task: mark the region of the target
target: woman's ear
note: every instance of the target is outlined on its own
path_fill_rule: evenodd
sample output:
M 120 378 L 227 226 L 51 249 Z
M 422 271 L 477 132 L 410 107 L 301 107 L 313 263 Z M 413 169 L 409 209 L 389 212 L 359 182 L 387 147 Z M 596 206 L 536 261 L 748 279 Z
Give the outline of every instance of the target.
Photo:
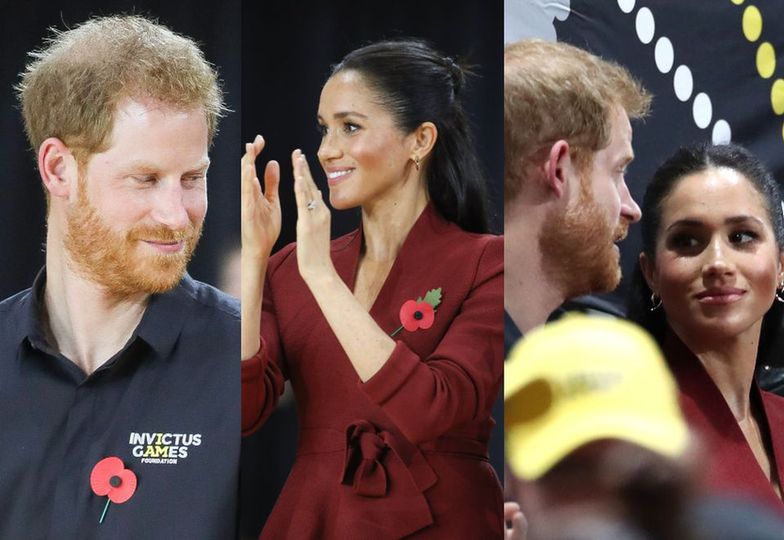
M 658 275 L 653 263 L 649 258 L 646 253 L 642 252 L 639 255 L 639 261 L 643 276 L 647 284 L 651 291 L 658 294 Z
M 783 284 L 784 286 L 784 251 L 782 251 L 779 256 L 778 277 L 778 281 L 777 285 L 778 285 L 780 289 Z
M 434 123 L 430 122 L 422 122 L 414 131 L 411 135 L 413 136 L 413 142 L 411 152 L 411 158 L 416 162 L 421 161 L 425 161 L 432 151 L 438 137 L 438 130 Z

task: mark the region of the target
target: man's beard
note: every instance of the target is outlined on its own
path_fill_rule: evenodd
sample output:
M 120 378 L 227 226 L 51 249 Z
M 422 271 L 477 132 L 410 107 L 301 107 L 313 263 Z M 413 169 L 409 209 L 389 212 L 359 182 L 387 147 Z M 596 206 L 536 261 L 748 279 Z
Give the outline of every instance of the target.
M 67 211 L 67 231 L 64 244 L 77 273 L 103 287 L 115 297 L 124 298 L 140 293 L 152 294 L 165 292 L 175 287 L 183 277 L 188 263 L 201 235 L 202 223 L 189 225 L 185 230 L 174 231 L 163 225 L 154 226 L 139 225 L 125 231 L 115 231 L 103 220 L 89 200 L 86 191 L 86 183 L 80 178 L 77 204 Z M 168 254 L 143 253 L 147 250 L 140 244 L 142 240 L 167 243 L 180 241 L 184 244 L 179 252 Z
M 593 292 L 607 292 L 615 289 L 620 282 L 621 272 L 618 253 L 614 247 L 614 242 L 626 237 L 628 226 L 622 221 L 614 231 L 603 210 L 596 202 L 588 187 L 581 185 L 580 195 L 576 204 L 565 212 L 552 212 L 546 219 L 539 242 L 540 248 L 543 255 L 543 266 L 545 271 L 564 292 L 567 299 Z

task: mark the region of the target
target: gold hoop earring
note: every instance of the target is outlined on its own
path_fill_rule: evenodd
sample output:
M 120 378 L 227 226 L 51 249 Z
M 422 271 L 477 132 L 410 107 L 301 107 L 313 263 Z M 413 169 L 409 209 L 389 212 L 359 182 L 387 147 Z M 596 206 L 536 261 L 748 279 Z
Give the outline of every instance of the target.
M 661 307 L 662 306 L 662 302 L 661 298 L 657 296 L 655 292 L 652 292 L 651 295 L 650 299 L 652 306 L 650 309 L 651 312 L 655 311 Z

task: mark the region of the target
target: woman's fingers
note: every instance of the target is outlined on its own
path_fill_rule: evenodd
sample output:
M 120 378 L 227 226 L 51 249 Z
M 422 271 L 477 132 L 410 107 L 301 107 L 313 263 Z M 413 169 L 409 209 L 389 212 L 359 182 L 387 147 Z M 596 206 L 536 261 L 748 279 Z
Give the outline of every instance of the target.
M 271 160 L 266 164 L 264 175 L 264 195 L 270 203 L 274 203 L 278 198 L 280 175 L 280 167 L 278 161 Z
M 304 210 L 308 200 L 308 195 L 305 191 L 305 186 L 302 180 L 301 165 L 300 161 L 301 151 L 297 148 L 292 154 L 292 165 L 294 180 L 294 190 L 297 206 L 300 213 Z
M 504 519 L 507 524 L 505 534 L 505 540 L 525 540 L 527 535 L 528 523 L 518 504 L 513 502 L 504 502 Z
M 294 174 L 294 189 L 298 210 L 303 211 L 308 210 L 308 204 L 313 201 L 321 201 L 321 194 L 313 180 L 305 156 L 298 148 L 292 154 L 292 163 Z
M 245 144 L 245 153 L 241 159 L 241 190 L 244 195 L 257 195 L 261 192 L 256 172 L 255 161 L 257 157 L 263 149 L 265 145 L 265 141 L 260 135 L 256 135 L 254 141 Z M 257 196 L 252 199 L 256 200 Z

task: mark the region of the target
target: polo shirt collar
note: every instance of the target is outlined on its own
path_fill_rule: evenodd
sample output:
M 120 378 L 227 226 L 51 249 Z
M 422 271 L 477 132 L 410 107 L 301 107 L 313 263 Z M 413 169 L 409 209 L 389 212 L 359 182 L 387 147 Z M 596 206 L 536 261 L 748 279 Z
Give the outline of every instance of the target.
M 46 280 L 46 268 L 44 267 L 38 273 L 31 288 L 21 293 L 20 305 L 17 311 L 19 315 L 17 322 L 17 333 L 14 338 L 16 342 L 20 342 L 26 338 L 39 349 L 47 343 L 43 331 L 42 316 L 43 312 L 42 308 L 43 304 L 43 290 Z
M 130 344 L 138 337 L 146 343 L 162 358 L 169 357 L 180 335 L 187 313 L 183 311 L 183 306 L 196 297 L 195 283 L 187 273 L 177 287 L 165 293 L 152 295 L 141 319 L 128 342 Z M 26 338 L 37 348 L 47 347 L 42 318 L 44 301 L 44 288 L 46 281 L 46 268 L 44 267 L 37 275 L 29 292 L 21 300 L 16 339 L 20 342 Z
M 184 322 L 188 315 L 187 310 L 183 308 L 195 300 L 196 293 L 194 281 L 187 273 L 177 287 L 167 292 L 151 296 L 146 310 L 131 339 L 138 337 L 144 341 L 162 358 L 169 357 L 180 335 Z

